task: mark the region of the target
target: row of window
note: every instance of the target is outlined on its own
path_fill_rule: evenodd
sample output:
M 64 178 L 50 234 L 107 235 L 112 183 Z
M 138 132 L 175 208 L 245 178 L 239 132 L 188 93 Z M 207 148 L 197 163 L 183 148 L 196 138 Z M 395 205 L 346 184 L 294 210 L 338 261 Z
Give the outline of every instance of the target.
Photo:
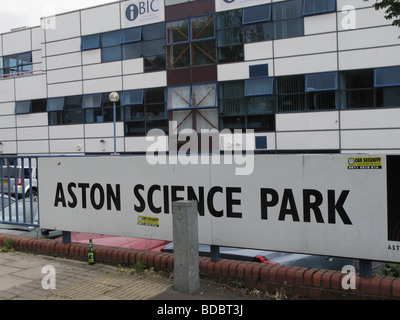
M 0 78 L 12 77 L 19 76 L 32 73 L 32 52 L 26 52 L 22 53 L 16 54 L 0 57 Z
M 218 109 L 220 128 L 241 129 L 249 128 L 259 131 L 275 131 L 275 113 L 318 111 L 344 109 L 392 107 L 400 107 L 400 67 L 372 69 L 287 76 L 272 78 L 266 76 L 268 68 L 264 65 L 250 67 L 252 78 L 245 80 L 225 81 L 225 82 L 172 87 L 125 91 L 120 93 L 121 98 L 117 105 L 117 121 L 125 121 L 125 135 L 143 135 L 153 128 L 167 128 L 168 113 L 184 110 Z M 108 93 L 104 93 L 37 100 L 16 102 L 15 114 L 39 112 L 48 112 L 50 125 L 107 122 L 113 121 L 113 106 L 108 97 Z
M 194 66 L 240 61 L 244 60 L 244 44 L 248 43 L 301 36 L 304 35 L 304 16 L 336 11 L 336 0 L 291 0 L 265 5 L 221 12 L 214 14 L 155 24 L 82 37 L 82 50 L 101 49 L 102 62 L 130 59 L 144 57 L 145 61 L 145 72 Z

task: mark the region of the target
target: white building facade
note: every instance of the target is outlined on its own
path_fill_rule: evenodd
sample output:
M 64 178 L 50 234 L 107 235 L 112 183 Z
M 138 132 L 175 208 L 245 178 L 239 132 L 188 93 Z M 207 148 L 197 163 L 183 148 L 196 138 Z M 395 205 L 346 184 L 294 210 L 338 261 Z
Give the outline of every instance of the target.
M 202 129 L 253 129 L 256 135 L 255 148 L 261 152 L 274 153 L 399 153 L 400 146 L 400 30 L 385 19 L 383 11 L 377 11 L 372 7 L 373 1 L 353 0 L 185 0 L 135 0 L 118 2 L 41 19 L 42 26 L 17 30 L 0 35 L 0 155 L 106 154 L 114 151 L 113 103 L 108 99 L 112 91 L 119 92 L 120 99 L 116 104 L 116 151 L 121 154 L 144 153 L 151 142 L 145 140 L 150 129 L 162 129 L 167 135 L 185 128 L 190 128 L 200 133 Z M 172 129 L 169 121 L 175 121 L 176 127 Z

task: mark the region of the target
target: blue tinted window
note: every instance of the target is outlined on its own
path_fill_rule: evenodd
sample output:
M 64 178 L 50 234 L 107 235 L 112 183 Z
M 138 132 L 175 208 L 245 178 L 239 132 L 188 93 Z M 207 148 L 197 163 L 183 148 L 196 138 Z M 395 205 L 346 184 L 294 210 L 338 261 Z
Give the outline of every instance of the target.
M 143 26 L 143 39 L 144 41 L 158 39 L 162 38 L 165 39 L 165 23 L 161 22 L 163 23 L 154 24 Z
M 268 64 L 260 64 L 262 65 L 257 65 L 249 66 L 250 79 L 251 78 L 257 78 L 264 77 L 268 77 Z
M 119 30 L 117 31 L 109 32 L 101 34 L 101 44 L 102 48 L 107 47 L 115 46 L 120 44 L 121 42 L 121 31 Z
M 243 9 L 243 24 L 255 23 L 258 22 L 265 21 L 269 21 L 271 18 L 271 6 L 269 5 L 264 5 L 262 6 L 252 7 Z
M 336 1 L 334 0 L 304 0 L 304 4 L 303 11 L 304 15 L 308 15 L 322 13 L 335 11 L 336 9 Z
M 83 98 L 82 108 L 96 108 L 101 106 L 102 95 L 100 94 L 95 94 L 91 95 L 85 95 Z
M 263 150 L 267 149 L 267 137 L 265 136 L 257 136 L 259 137 L 255 137 L 255 144 L 256 150 L 260 150 L 265 149 Z
M 395 67 L 391 68 L 386 68 L 376 69 L 375 72 L 375 86 L 377 87 L 390 86 L 395 86 L 400 85 L 400 67 Z
M 15 103 L 15 114 L 21 114 L 30 113 L 31 107 L 31 102 L 30 100 L 28 101 L 20 101 Z
M 143 104 L 143 100 L 144 92 L 143 90 L 130 90 L 132 91 L 127 91 L 123 92 L 122 98 L 121 105 L 125 106 L 130 105 L 134 105 Z
M 103 48 L 102 50 L 102 62 L 108 62 L 122 60 L 121 46 L 116 46 L 114 47 Z
M 165 39 L 158 39 L 160 40 L 155 40 L 143 42 L 143 56 L 147 57 L 148 56 L 158 55 L 161 54 L 165 54 Z
M 248 80 L 246 81 L 245 88 L 245 94 L 246 96 L 267 95 L 273 94 L 273 78 L 266 78 L 268 79 Z
M 310 75 L 306 75 L 306 82 L 305 87 L 306 85 L 305 91 L 307 92 L 316 91 L 320 91 L 335 90 L 338 88 L 337 83 L 337 74 L 336 72 L 334 73 L 314 74 Z
M 97 35 L 93 35 L 87 36 L 82 37 L 81 42 L 81 50 L 89 50 L 96 49 L 100 48 L 100 36 L 98 33 Z
M 64 102 L 65 98 L 49 98 L 47 101 L 47 111 L 57 111 L 64 110 Z
M 135 27 L 137 28 L 133 28 L 122 30 L 121 37 L 121 43 L 127 43 L 134 42 L 142 40 L 141 39 L 142 30 L 141 27 Z

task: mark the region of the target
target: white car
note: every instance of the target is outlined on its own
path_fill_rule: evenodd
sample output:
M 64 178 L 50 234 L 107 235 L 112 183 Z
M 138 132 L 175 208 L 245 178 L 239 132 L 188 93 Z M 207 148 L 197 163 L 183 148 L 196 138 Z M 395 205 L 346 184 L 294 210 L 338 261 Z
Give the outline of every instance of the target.
M 16 167 L 12 166 L 3 166 L 2 180 L 2 184 L 0 192 L 2 191 L 6 194 L 9 194 L 15 198 L 17 193 L 19 199 L 23 198 L 24 194 L 26 199 L 32 197 L 32 201 L 37 201 L 38 197 L 38 193 L 37 168 L 23 168 L 19 166 Z
M 6 195 L 0 195 L 0 229 L 9 229 L 30 230 L 34 229 L 38 224 L 39 215 L 38 214 L 38 201 L 30 201 L 29 199 L 16 201 L 17 200 Z

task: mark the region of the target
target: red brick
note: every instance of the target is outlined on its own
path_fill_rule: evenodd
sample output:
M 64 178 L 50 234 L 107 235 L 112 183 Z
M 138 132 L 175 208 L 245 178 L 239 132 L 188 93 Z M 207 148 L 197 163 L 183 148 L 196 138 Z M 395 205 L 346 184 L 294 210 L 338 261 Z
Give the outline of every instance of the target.
M 313 298 L 318 299 L 322 297 L 322 289 L 320 288 L 311 287 L 309 288 L 308 289 L 308 296 L 309 298 Z
M 305 271 L 303 275 L 304 283 L 306 285 L 312 285 L 313 283 L 313 274 L 319 270 L 311 268 Z
M 214 263 L 214 269 L 215 275 L 221 275 L 222 273 L 222 263 L 224 263 L 220 260 Z
M 318 270 L 313 274 L 312 281 L 313 286 L 320 287 L 322 286 L 322 279 L 324 272 L 325 274 L 327 270 Z
M 392 296 L 398 298 L 400 297 L 400 278 L 396 278 L 392 283 Z
M 343 273 L 339 272 L 334 272 L 331 277 L 331 289 L 336 290 L 338 290 L 342 289 L 342 281 Z
M 224 259 L 222 262 L 221 269 L 221 275 L 226 276 L 230 275 L 229 274 L 229 266 L 231 262 L 228 260 Z
M 208 269 L 208 264 L 210 261 L 210 259 L 205 257 L 200 257 L 199 260 L 199 265 L 200 273 L 205 274 L 207 273 Z
M 335 271 L 329 270 L 323 274 L 322 277 L 322 287 L 326 289 L 330 289 L 331 287 L 331 283 L 332 275 L 336 273 Z
M 276 281 L 283 284 L 286 283 L 287 271 L 292 267 L 288 266 L 283 266 L 277 270 L 276 279 Z
M 285 282 L 288 284 L 293 284 L 295 283 L 296 273 L 300 268 L 301 267 L 292 266 L 287 270 L 286 275 Z
M 305 268 L 300 268 L 295 271 L 294 285 L 295 284 L 304 284 L 304 273 L 308 270 Z
M 252 272 L 252 277 L 253 279 L 258 281 L 260 278 L 260 273 L 262 266 L 262 264 L 260 263 L 258 263 L 253 267 Z
M 391 296 L 392 292 L 392 283 L 394 280 L 394 278 L 390 277 L 384 277 L 381 282 L 380 294 L 386 296 Z
M 237 270 L 238 264 L 235 262 L 231 263 L 228 267 L 228 275 L 231 277 L 236 277 L 237 275 Z
M 269 281 L 274 282 L 278 281 L 277 280 L 277 273 L 280 268 L 284 266 L 281 265 L 274 265 L 274 266 L 270 268 L 269 273 L 269 277 L 268 275 Z

